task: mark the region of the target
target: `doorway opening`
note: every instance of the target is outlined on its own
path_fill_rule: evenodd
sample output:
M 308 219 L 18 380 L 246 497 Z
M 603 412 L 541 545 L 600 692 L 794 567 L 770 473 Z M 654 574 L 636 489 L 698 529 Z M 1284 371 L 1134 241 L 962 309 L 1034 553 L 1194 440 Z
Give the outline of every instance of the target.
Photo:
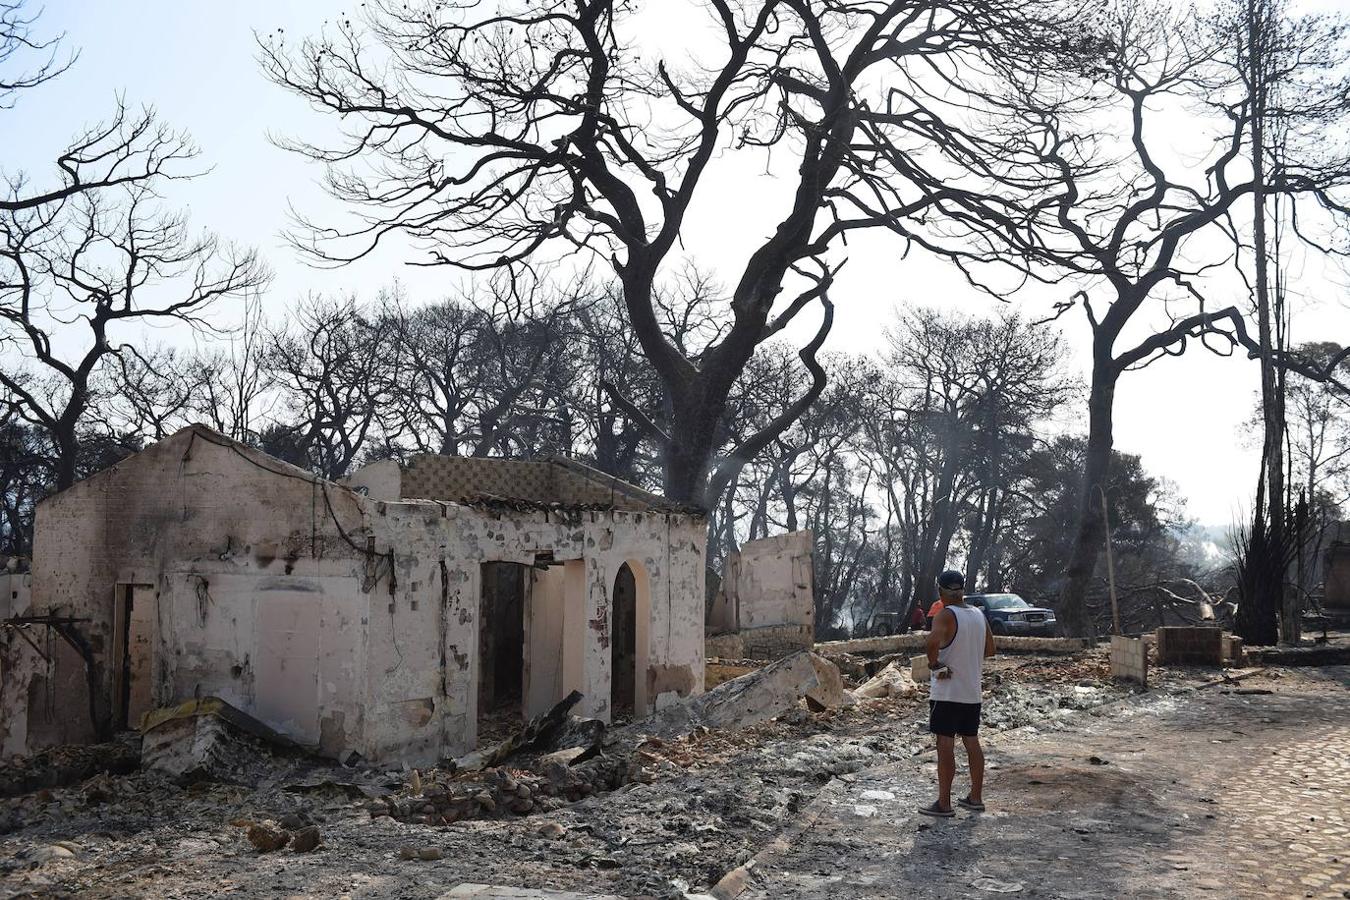
M 629 721 L 635 716 L 637 696 L 637 584 L 633 570 L 626 562 L 620 568 L 615 580 L 612 604 L 611 655 L 611 716 L 613 721 Z
M 530 581 L 530 568 L 522 564 L 499 562 L 482 563 L 478 659 L 478 739 L 480 746 L 488 745 L 511 734 L 523 719 L 523 695 L 525 662 L 524 633 L 525 612 Z
M 118 584 L 115 591 L 114 610 L 113 696 L 114 722 L 118 729 L 136 728 L 143 714 L 153 708 L 153 676 L 155 629 L 158 597 L 153 585 L 133 584 Z

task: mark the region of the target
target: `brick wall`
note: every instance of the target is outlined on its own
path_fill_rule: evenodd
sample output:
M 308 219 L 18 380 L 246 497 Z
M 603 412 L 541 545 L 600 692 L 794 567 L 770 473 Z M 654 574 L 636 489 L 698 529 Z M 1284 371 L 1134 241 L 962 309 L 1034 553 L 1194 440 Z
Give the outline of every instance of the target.
M 733 632 L 707 637 L 705 641 L 705 656 L 710 659 L 718 658 L 723 659 L 746 659 L 744 643 L 740 634 Z
M 1199 665 L 1221 667 L 1224 657 L 1224 635 L 1218 628 L 1199 626 L 1167 626 L 1156 629 L 1159 665 Z
M 1111 638 L 1110 655 L 1111 673 L 1113 678 L 1133 681 L 1147 687 L 1148 656 L 1148 644 L 1143 640 L 1113 634 Z
M 1325 594 L 1324 605 L 1329 608 L 1350 609 L 1350 542 L 1338 542 L 1332 544 L 1325 557 Z M 1346 534 L 1350 527 L 1343 525 L 1341 534 L 1350 537 Z
M 809 625 L 777 625 L 741 630 L 739 634 L 744 646 L 745 659 L 778 659 L 803 649 L 811 649 L 814 645 L 813 628 Z

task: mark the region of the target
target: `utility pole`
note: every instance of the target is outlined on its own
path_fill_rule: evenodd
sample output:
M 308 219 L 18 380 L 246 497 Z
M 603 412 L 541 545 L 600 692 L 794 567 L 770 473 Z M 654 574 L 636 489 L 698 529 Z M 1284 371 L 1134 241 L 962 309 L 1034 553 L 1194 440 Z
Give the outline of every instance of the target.
M 1106 494 L 1102 486 L 1098 483 L 1097 489 L 1101 498 L 1102 513 L 1105 533 L 1105 545 L 1108 575 L 1108 580 L 1113 620 L 1113 634 L 1118 635 L 1122 634 L 1117 594 L 1115 581 L 1112 545 L 1112 534 L 1110 526 Z

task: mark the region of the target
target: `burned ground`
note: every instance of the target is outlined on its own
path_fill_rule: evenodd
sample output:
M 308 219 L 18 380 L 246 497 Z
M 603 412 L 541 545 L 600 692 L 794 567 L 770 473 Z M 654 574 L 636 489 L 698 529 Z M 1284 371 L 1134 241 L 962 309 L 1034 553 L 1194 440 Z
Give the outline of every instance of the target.
M 932 741 L 926 733 L 926 707 L 921 697 L 870 699 L 848 709 L 811 713 L 803 706 L 764 724 L 736 730 L 696 730 L 688 737 L 639 743 L 637 725 L 611 732 L 604 754 L 634 773 L 617 791 L 595 788 L 573 802 L 559 795 L 526 816 L 504 809 L 447 825 L 371 814 L 372 795 L 420 811 L 437 786 L 469 778 L 434 769 L 417 773 L 348 769 L 266 754 L 241 760 L 229 783 L 204 781 L 184 786 L 152 773 L 94 777 L 78 784 L 26 794 L 6 801 L 0 856 L 4 898 L 28 895 L 110 897 L 149 893 L 173 899 L 233 892 L 245 895 L 436 897 L 462 881 L 667 897 L 712 885 L 794 825 L 823 789 L 883 765 L 919 766 Z M 990 730 L 1071 727 L 1076 718 L 1131 693 L 1100 678 L 1101 661 L 1092 655 L 1081 659 L 999 660 L 988 673 Z M 270 821 L 295 828 L 314 823 L 323 836 L 313 853 L 259 853 L 245 836 L 248 823 Z M 511 762 L 496 772 L 474 777 L 487 782 L 507 775 L 518 784 L 540 776 Z M 402 859 L 423 852 L 438 859 Z

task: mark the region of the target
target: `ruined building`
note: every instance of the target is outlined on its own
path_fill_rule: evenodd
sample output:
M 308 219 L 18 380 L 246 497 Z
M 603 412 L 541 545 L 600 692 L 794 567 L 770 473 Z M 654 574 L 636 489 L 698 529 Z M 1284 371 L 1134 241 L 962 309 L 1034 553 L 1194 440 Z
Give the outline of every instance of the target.
M 742 543 L 738 551 L 728 555 L 720 585 L 707 612 L 708 655 L 713 657 L 775 659 L 814 646 L 813 535 L 811 531 L 797 531 Z
M 516 462 L 429 456 L 368 466 L 340 486 L 195 425 L 46 500 L 38 507 L 30 599 L 0 630 L 0 753 L 21 753 L 58 743 L 90 741 L 136 725 L 143 712 L 194 697 L 218 696 L 283 734 L 334 758 L 420 764 L 475 748 L 481 722 L 516 721 L 546 709 L 575 688 L 585 695 L 579 712 L 604 719 L 640 713 L 703 688 L 704 522 L 700 515 L 571 461 Z
M 1350 610 L 1350 522 L 1341 522 L 1337 531 L 1326 552 L 1324 561 L 1325 597 L 1324 603 L 1326 607 L 1341 610 Z

